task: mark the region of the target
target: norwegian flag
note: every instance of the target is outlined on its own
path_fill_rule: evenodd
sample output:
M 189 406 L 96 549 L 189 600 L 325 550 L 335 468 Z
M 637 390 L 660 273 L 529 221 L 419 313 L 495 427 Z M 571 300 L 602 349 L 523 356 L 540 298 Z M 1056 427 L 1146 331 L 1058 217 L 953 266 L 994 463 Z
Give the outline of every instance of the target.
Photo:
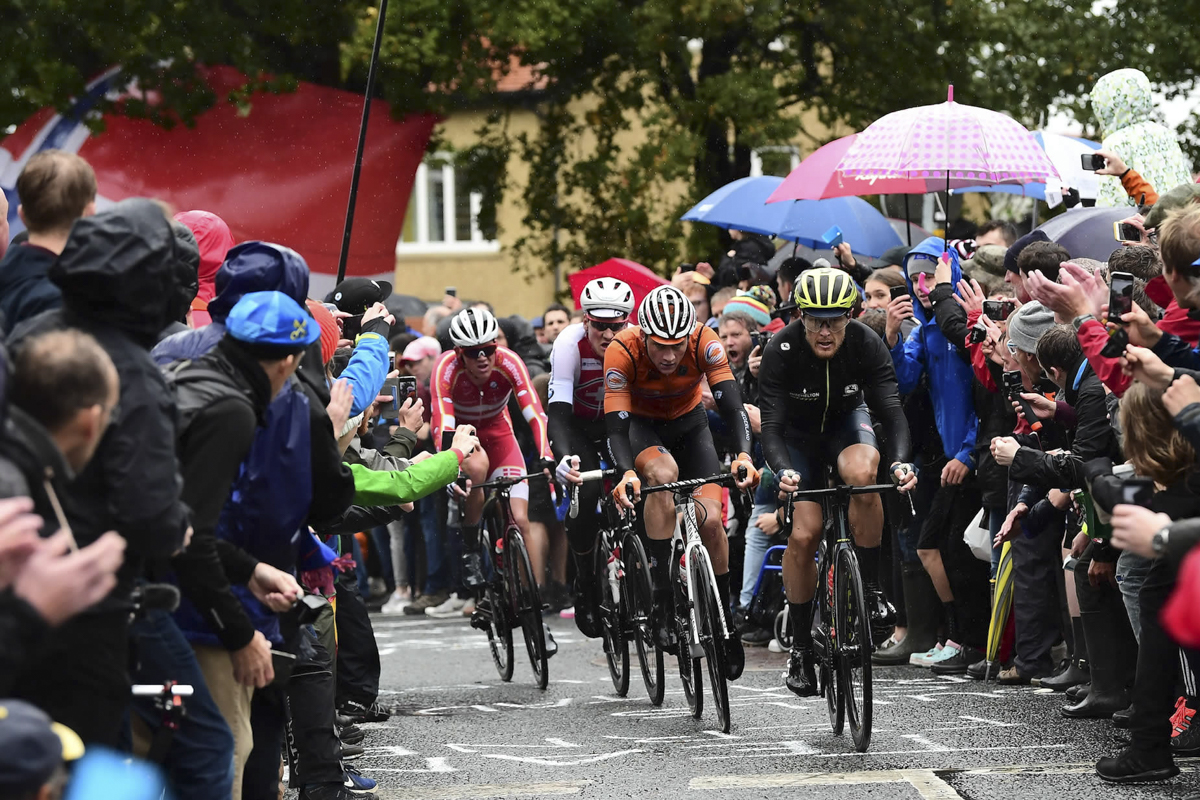
M 179 124 L 169 131 L 145 121 L 106 114 L 103 133 L 93 135 L 82 122 L 104 96 L 119 97 L 128 87 L 117 67 L 96 78 L 65 115 L 46 109 L 38 112 L 0 143 L 0 185 L 9 200 L 12 236 L 22 229 L 17 213 L 16 179 L 25 164 L 38 151 L 55 148 L 78 153 L 93 166 L 98 180 L 98 209 L 125 198 L 138 196 L 162 199 L 180 211 L 197 209 L 215 212 L 228 223 L 236 240 L 261 239 L 288 245 L 303 255 L 314 272 L 311 292 L 317 297 L 332 287 L 337 266 L 363 101 L 361 95 L 303 82 L 290 95 L 254 94 L 248 116 L 224 101 L 200 116 L 192 129 Z M 390 278 L 394 271 L 396 249 L 415 175 L 437 117 L 414 114 L 399 121 L 393 120 L 387 103 L 375 100 L 370 118 L 347 275 Z M 213 67 L 205 71 L 211 88 L 222 98 L 241 83 L 241 76 L 230 67 Z

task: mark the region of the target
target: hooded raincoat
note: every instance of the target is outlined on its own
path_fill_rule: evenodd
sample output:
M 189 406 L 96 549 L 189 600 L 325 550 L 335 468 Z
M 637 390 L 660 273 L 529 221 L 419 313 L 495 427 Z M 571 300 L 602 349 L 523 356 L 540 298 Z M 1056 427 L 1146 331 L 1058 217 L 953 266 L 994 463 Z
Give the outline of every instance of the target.
M 932 312 L 927 312 L 916 297 L 912 282 L 907 279 L 908 255 L 905 259 L 906 280 L 913 299 L 914 316 L 918 324 L 905 339 L 900 340 L 891 351 L 901 394 L 907 394 L 915 390 L 923 373 L 929 372 L 929 387 L 937 428 L 942 440 L 944 455 L 950 459 L 956 459 L 974 470 L 976 465 L 973 453 L 978 425 L 972 394 L 973 372 L 969 362 L 960 356 L 957 346 L 943 335 Z M 918 253 L 939 258 L 943 252 L 943 239 L 930 236 L 910 250 L 910 255 Z M 962 275 L 956 251 L 949 250 L 952 268 L 951 285 L 956 286 Z
M 1192 181 L 1190 167 L 1171 131 L 1155 120 L 1151 83 L 1145 74 L 1137 69 L 1125 68 L 1108 73 L 1097 81 L 1090 95 L 1092 109 L 1103 129 L 1102 146 L 1117 153 L 1129 168 L 1139 173 L 1160 196 L 1177 186 Z M 1128 197 L 1119 177 L 1102 175 L 1097 206 L 1134 205 L 1138 199 Z
M 195 210 L 177 213 L 174 219 L 186 226 L 194 233 L 200 251 L 199 290 L 191 306 L 193 328 L 201 328 L 213 322 L 207 306 L 217 293 L 215 284 L 217 272 L 224 261 L 229 250 L 234 247 L 234 240 L 227 224 L 218 216 L 210 212 Z

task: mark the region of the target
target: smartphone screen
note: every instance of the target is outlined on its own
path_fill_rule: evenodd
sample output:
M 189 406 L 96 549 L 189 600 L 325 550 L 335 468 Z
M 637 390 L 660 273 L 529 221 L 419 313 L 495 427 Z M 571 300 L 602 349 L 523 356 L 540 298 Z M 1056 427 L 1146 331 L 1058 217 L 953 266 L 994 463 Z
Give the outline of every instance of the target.
M 1141 242 L 1141 231 L 1134 225 L 1130 223 L 1126 223 L 1114 222 L 1114 238 L 1118 241 L 1122 241 Z
M 1132 295 L 1134 279 L 1130 273 L 1114 272 L 1111 277 L 1110 286 L 1110 298 L 1108 316 L 1109 322 L 1122 323 L 1121 316 L 1132 311 L 1133 299 Z
M 399 376 L 396 380 L 395 402 L 397 410 L 408 398 L 416 395 L 417 391 L 417 380 L 415 376 Z
M 1015 307 L 1015 302 L 1008 300 L 996 301 L 988 300 L 983 301 L 983 314 L 990 319 L 998 322 L 1007 319 L 1011 314 Z
M 1082 169 L 1088 171 L 1094 171 L 1106 167 L 1106 161 L 1104 157 L 1091 153 L 1081 154 L 1081 159 Z
M 1151 479 L 1141 478 L 1129 478 L 1122 485 L 1122 503 L 1148 507 L 1154 493 L 1154 483 Z

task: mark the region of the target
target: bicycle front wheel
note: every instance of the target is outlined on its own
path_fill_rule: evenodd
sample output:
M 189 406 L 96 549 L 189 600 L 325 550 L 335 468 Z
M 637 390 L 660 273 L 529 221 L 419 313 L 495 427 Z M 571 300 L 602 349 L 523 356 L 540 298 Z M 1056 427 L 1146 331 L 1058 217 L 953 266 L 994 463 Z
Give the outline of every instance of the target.
M 515 606 L 514 610 L 523 632 L 527 650 L 538 688 L 545 689 L 548 684 L 548 661 L 542 615 L 542 604 L 526 546 L 520 533 L 513 529 L 508 534 L 506 556 L 512 578 L 510 589 Z
M 718 591 L 711 581 L 708 556 L 702 548 L 696 548 L 690 562 L 690 580 L 695 592 L 695 600 L 700 631 L 701 644 L 704 650 L 718 723 L 723 733 L 730 733 L 730 714 L 725 659 L 721 604 Z
M 865 752 L 869 746 L 871 735 L 873 706 L 872 697 L 872 673 L 869 619 L 861 577 L 853 548 L 843 547 L 838 552 L 837 563 L 835 609 L 839 637 L 838 641 L 839 681 L 846 697 L 846 709 L 855 748 L 858 752 Z
M 677 614 L 676 620 L 677 634 L 677 656 L 680 678 L 689 708 L 694 719 L 701 719 L 703 712 L 703 681 L 700 660 L 691 657 L 691 632 L 687 609 L 682 609 Z
M 653 635 L 653 601 L 652 582 L 647 556 L 637 533 L 630 533 L 625 536 L 622 550 L 625 567 L 624 586 L 631 633 L 637 652 L 644 683 L 652 705 L 659 706 L 663 703 L 665 688 L 665 673 L 663 652 L 655 646 Z
M 602 534 L 600 546 L 595 549 L 596 562 L 593 566 L 600 588 L 601 601 L 600 607 L 602 642 L 607 663 L 616 694 L 624 698 L 628 692 L 630 678 L 629 669 L 629 643 L 625 633 L 625 620 L 627 616 L 627 591 L 621 554 L 613 551 L 607 544 L 607 536 Z
M 486 632 L 491 654 L 501 680 L 506 682 L 511 680 L 514 669 L 512 627 L 508 613 L 512 605 L 505 589 L 505 583 L 502 577 L 502 565 L 492 551 L 494 532 L 485 525 L 480 531 L 480 548 L 487 582 L 477 600 L 483 608 L 477 607 L 476 613 L 487 623 Z

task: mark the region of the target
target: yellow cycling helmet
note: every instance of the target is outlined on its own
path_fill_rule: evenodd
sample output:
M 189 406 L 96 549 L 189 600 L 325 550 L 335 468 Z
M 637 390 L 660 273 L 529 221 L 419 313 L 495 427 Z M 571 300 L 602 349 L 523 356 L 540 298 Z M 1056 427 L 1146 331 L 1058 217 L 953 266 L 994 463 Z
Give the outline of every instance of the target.
M 800 275 L 794 290 L 794 299 L 799 310 L 806 314 L 817 317 L 836 317 L 845 315 L 852 309 L 859 292 L 847 272 L 830 267 L 820 267 L 807 270 Z

